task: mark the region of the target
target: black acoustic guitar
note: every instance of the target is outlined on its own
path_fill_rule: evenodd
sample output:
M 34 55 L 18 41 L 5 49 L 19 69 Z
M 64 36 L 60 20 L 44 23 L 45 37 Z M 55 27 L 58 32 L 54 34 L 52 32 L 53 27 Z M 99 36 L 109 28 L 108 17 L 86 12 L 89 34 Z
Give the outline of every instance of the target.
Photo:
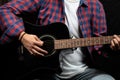
M 69 31 L 68 30 L 67 26 L 63 23 L 58 22 L 46 25 L 45 26 L 35 25 L 28 22 L 25 22 L 25 28 L 26 32 L 30 34 L 34 34 L 38 36 L 43 42 L 44 40 L 44 43 L 42 47 L 40 47 L 48 51 L 48 54 L 43 57 L 36 57 L 32 55 L 31 57 L 30 53 L 24 48 L 23 49 L 23 53 L 24 61 L 28 64 L 34 66 L 33 64 L 37 65 L 39 64 L 40 66 L 45 68 L 46 67 L 53 68 L 54 66 L 54 68 L 58 66 L 59 64 L 59 51 L 63 49 L 73 48 L 80 47 L 90 46 L 104 44 L 110 44 L 111 40 L 114 37 L 112 36 L 108 36 L 94 37 L 82 38 L 74 39 L 70 39 Z M 34 63 L 31 63 L 32 62 Z
M 57 50 L 65 49 L 70 48 L 82 47 L 89 46 L 104 44 L 109 44 L 111 40 L 113 37 L 114 36 L 109 36 L 93 37 L 84 38 L 74 39 L 70 39 L 69 34 L 69 32 L 67 26 L 65 24 L 58 22 L 54 23 L 44 26 L 35 25 L 27 22 L 25 24 L 27 34 L 28 33 L 37 35 L 40 39 L 44 41 L 44 44 L 42 48 L 48 51 L 49 53 L 46 55 L 47 56 L 45 57 L 50 56 L 57 52 Z
M 69 35 L 69 32 L 67 26 L 64 24 L 59 22 L 53 23 L 52 24 L 46 25 L 45 26 L 35 25 L 35 24 L 32 24 L 28 22 L 25 22 L 24 26 L 25 26 L 25 31 L 30 34 L 34 34 L 37 35 L 40 39 L 44 41 L 44 45 L 41 47 L 49 52 L 45 57 L 42 57 L 42 56 L 33 56 L 33 55 L 30 55 L 30 53 L 22 45 L 18 48 L 18 50 L 15 49 L 14 48 L 17 48 L 17 46 L 15 46 L 13 47 L 13 46 L 11 46 L 8 48 L 8 46 L 5 49 L 2 50 L 6 51 L 4 55 L 6 56 L 6 54 L 9 55 L 9 57 L 10 59 L 8 59 L 8 63 L 10 61 L 10 63 L 12 63 L 13 64 L 13 66 L 15 66 L 18 65 L 18 67 L 15 67 L 15 68 L 19 68 L 17 70 L 20 70 L 16 72 L 20 72 L 21 73 L 21 76 L 20 77 L 22 76 L 22 78 L 25 78 L 27 76 L 27 77 L 30 77 L 30 74 L 34 74 L 37 72 L 41 75 L 43 74 L 43 72 L 46 72 L 47 75 L 49 75 L 47 73 L 50 73 L 51 76 L 51 72 L 59 70 L 59 52 L 61 49 L 76 48 L 76 47 L 85 47 L 86 46 L 100 45 L 100 44 L 109 44 L 111 40 L 113 38 L 113 36 L 89 37 L 89 38 L 70 39 L 70 35 Z M 18 59 L 15 57 L 15 60 L 14 57 L 15 55 L 17 55 L 17 57 L 20 58 Z M 7 51 L 7 49 L 12 48 L 12 49 L 10 49 L 10 51 Z M 19 56 L 16 53 L 17 50 L 19 54 Z M 14 65 L 13 61 L 16 61 Z M 12 50 L 13 50 L 12 53 L 10 52 Z M 3 46 L 1 46 L 1 49 Z M 15 53 L 12 55 L 12 53 Z M 12 58 L 11 58 L 11 55 L 12 55 Z M 24 80 L 24 79 L 21 79 L 21 80 Z M 12 60 L 11 62 L 10 60 Z

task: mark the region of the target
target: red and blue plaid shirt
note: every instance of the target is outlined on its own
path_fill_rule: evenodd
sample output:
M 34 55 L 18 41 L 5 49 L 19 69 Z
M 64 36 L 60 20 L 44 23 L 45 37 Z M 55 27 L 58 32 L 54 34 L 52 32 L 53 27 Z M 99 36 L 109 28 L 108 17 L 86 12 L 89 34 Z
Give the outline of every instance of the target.
M 41 25 L 44 25 L 49 24 L 55 22 L 65 22 L 65 17 L 64 4 L 64 0 L 12 0 L 12 1 L 8 3 L 3 6 L 0 7 L 0 30 L 2 34 L 0 36 L 0 44 L 3 44 L 8 43 L 12 41 L 16 38 L 17 39 L 22 31 L 24 31 L 24 25 L 22 17 L 19 17 L 17 16 L 26 13 L 30 14 L 33 13 L 38 12 L 37 19 L 36 21 Z M 79 22 L 80 31 L 82 31 L 83 38 L 84 37 L 101 36 L 101 35 L 106 34 L 107 29 L 106 24 L 105 14 L 103 8 L 102 4 L 98 1 L 100 0 L 81 0 L 79 7 L 77 11 L 78 18 Z M 90 50 L 92 50 L 91 48 Z

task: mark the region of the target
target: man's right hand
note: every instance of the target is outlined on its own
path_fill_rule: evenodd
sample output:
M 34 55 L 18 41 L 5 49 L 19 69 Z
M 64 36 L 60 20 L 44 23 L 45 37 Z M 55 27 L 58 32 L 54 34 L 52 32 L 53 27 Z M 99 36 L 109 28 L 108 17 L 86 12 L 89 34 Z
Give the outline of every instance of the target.
M 36 35 L 30 34 L 25 33 L 23 37 L 22 35 L 21 42 L 26 49 L 30 52 L 30 54 L 36 55 L 40 55 L 43 56 L 48 53 L 45 49 L 44 51 L 42 48 L 39 47 L 43 46 L 44 42 L 39 39 Z M 20 37 L 23 33 L 23 32 L 20 34 Z

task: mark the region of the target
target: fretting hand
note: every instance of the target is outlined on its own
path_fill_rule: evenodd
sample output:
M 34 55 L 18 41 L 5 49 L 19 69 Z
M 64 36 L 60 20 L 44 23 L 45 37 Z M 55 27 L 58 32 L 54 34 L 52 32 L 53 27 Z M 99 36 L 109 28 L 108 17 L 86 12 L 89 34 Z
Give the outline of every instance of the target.
M 110 47 L 114 50 L 120 50 L 120 37 L 116 35 L 114 35 L 112 40 L 111 41 L 111 46 Z

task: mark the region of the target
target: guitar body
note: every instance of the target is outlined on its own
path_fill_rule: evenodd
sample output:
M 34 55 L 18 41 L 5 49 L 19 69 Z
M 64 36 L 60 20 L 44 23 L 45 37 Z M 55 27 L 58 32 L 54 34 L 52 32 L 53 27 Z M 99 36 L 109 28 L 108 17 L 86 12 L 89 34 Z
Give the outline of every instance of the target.
M 26 21 L 25 26 L 25 30 L 27 33 L 37 35 L 43 42 L 44 40 L 44 43 L 42 47 L 40 47 L 48 51 L 48 55 L 45 55 L 45 57 L 46 57 L 50 56 L 56 52 L 57 52 L 54 48 L 54 40 L 58 40 L 61 39 L 59 40 L 65 39 L 69 39 L 70 37 L 69 36 L 69 32 L 67 26 L 65 24 L 58 22 L 54 23 L 44 26 L 35 25 L 30 23 L 27 23 Z
M 44 44 L 42 48 L 48 51 L 49 52 L 48 55 L 44 56 L 46 57 L 40 56 L 36 56 L 30 55 L 30 53 L 24 48 L 22 56 L 23 60 L 23 61 L 28 67 L 35 68 L 35 69 L 40 67 L 41 68 L 45 68 L 54 69 L 58 68 L 59 64 L 59 50 L 55 51 L 57 50 L 54 50 L 54 40 L 64 39 L 68 39 L 69 37 L 69 33 L 68 29 L 65 24 L 61 23 L 54 23 L 44 26 L 35 25 L 30 23 L 25 23 L 25 31 L 30 34 L 34 34 L 38 36 L 40 39 L 44 41 Z
M 10 44 L 6 45 L 0 45 L 0 49 L 2 50 L 3 54 L 0 54 L 3 56 L 1 56 L 3 60 L 2 60 L 4 64 L 3 64 L 5 76 L 13 77 L 14 78 L 19 78 L 14 80 L 32 80 L 32 79 L 34 76 L 38 77 L 37 75 L 39 74 L 39 77 L 44 77 L 47 78 L 46 75 L 49 76 L 53 73 L 58 70 L 59 66 L 59 50 L 54 50 L 54 40 L 63 39 L 68 39 L 69 37 L 69 32 L 67 28 L 64 24 L 60 23 L 55 23 L 44 26 L 35 25 L 30 23 L 25 22 L 25 31 L 30 34 L 34 34 L 38 36 L 39 38 L 45 42 L 45 43 L 42 48 L 43 48 L 49 52 L 49 54 L 44 57 L 40 56 L 36 56 L 32 55 L 24 48 L 23 49 L 23 53 L 19 53 L 22 52 L 18 50 L 20 50 L 19 45 L 21 46 L 21 44 L 16 41 Z M 47 79 L 43 79 L 41 80 L 45 80 Z M 7 75 L 8 74 L 10 75 Z

